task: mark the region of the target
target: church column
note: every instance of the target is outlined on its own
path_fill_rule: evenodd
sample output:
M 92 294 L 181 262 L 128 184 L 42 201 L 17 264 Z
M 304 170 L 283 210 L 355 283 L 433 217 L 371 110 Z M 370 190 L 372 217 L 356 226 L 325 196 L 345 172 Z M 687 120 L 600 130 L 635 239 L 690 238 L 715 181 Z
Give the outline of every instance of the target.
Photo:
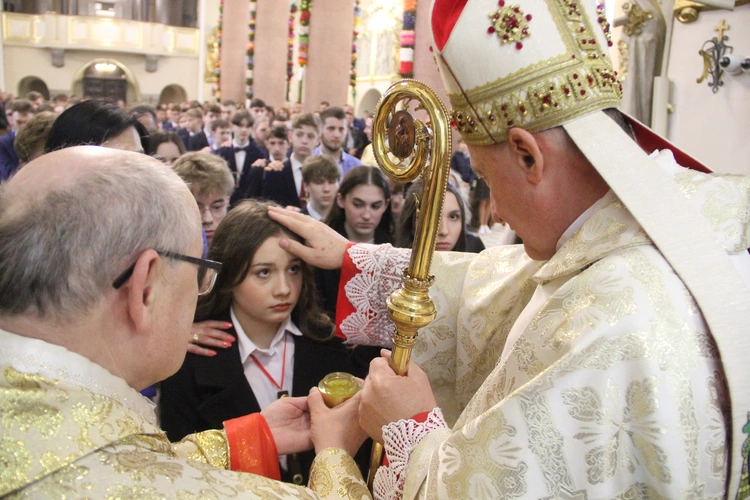
M 268 104 L 278 107 L 285 103 L 285 92 L 289 6 L 287 1 L 257 1 L 253 80 L 253 96 L 263 100 Z M 317 9 L 317 2 L 313 8 Z
M 247 61 L 248 27 L 250 12 L 250 2 L 246 0 L 225 0 L 223 8 L 222 35 L 221 62 L 221 99 L 233 99 L 238 102 L 244 102 L 245 98 Z
M 326 100 L 332 105 L 341 106 L 347 103 L 351 58 L 352 34 L 354 19 L 354 0 L 326 0 L 312 2 L 308 56 L 308 63 L 304 82 L 303 101 L 305 111 L 316 111 L 320 102 Z

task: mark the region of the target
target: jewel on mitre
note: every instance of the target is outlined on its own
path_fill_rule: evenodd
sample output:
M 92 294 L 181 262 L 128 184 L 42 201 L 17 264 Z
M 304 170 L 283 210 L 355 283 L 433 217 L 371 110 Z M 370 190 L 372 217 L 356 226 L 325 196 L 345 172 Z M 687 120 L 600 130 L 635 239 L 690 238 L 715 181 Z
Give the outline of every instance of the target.
M 500 9 L 490 14 L 491 25 L 487 30 L 488 34 L 496 33 L 503 45 L 515 42 L 516 49 L 520 50 L 523 46 L 521 40 L 529 36 L 530 34 L 527 22 L 532 20 L 531 14 L 524 14 L 518 5 L 505 6 L 505 0 L 499 0 L 498 4 Z

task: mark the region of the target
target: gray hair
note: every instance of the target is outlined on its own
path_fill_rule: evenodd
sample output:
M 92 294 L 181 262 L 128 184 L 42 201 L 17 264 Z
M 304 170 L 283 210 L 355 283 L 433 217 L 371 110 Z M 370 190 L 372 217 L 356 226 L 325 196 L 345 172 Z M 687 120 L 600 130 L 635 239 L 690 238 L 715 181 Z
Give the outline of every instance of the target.
M 184 183 L 167 167 L 145 156 L 132 154 L 104 161 L 80 175 L 76 182 L 62 188 L 52 189 L 38 197 L 23 196 L 7 188 L 15 185 L 11 182 L 0 186 L 0 315 L 35 314 L 41 318 L 51 317 L 63 321 L 73 319 L 76 314 L 86 313 L 111 289 L 113 280 L 144 250 L 149 248 L 185 253 L 195 242 L 201 224 L 191 209 Z

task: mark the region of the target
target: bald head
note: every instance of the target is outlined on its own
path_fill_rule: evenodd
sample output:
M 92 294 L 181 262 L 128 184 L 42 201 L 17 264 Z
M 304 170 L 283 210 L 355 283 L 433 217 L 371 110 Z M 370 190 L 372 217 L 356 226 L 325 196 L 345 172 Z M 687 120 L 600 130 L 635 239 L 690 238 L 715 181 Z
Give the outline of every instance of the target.
M 160 162 L 142 154 L 93 146 L 79 146 L 52 152 L 29 163 L 8 182 L 0 187 L 0 315 L 30 313 L 45 316 L 50 314 L 61 318 L 86 311 L 111 289 L 111 281 L 122 271 L 123 263 L 146 248 L 183 252 L 191 247 L 200 233 L 200 219 L 194 199 L 180 178 Z

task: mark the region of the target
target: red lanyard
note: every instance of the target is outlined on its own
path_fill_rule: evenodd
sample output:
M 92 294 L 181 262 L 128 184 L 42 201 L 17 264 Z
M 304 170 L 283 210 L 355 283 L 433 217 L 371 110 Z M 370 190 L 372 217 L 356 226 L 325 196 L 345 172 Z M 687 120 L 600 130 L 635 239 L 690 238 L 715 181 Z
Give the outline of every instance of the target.
M 279 391 L 283 390 L 284 381 L 285 377 L 286 355 L 286 351 L 287 345 L 286 338 L 287 334 L 285 331 L 284 338 L 284 343 L 282 365 L 281 380 L 279 384 L 275 380 L 262 365 L 252 353 L 250 356 L 257 366 L 268 379 Z

